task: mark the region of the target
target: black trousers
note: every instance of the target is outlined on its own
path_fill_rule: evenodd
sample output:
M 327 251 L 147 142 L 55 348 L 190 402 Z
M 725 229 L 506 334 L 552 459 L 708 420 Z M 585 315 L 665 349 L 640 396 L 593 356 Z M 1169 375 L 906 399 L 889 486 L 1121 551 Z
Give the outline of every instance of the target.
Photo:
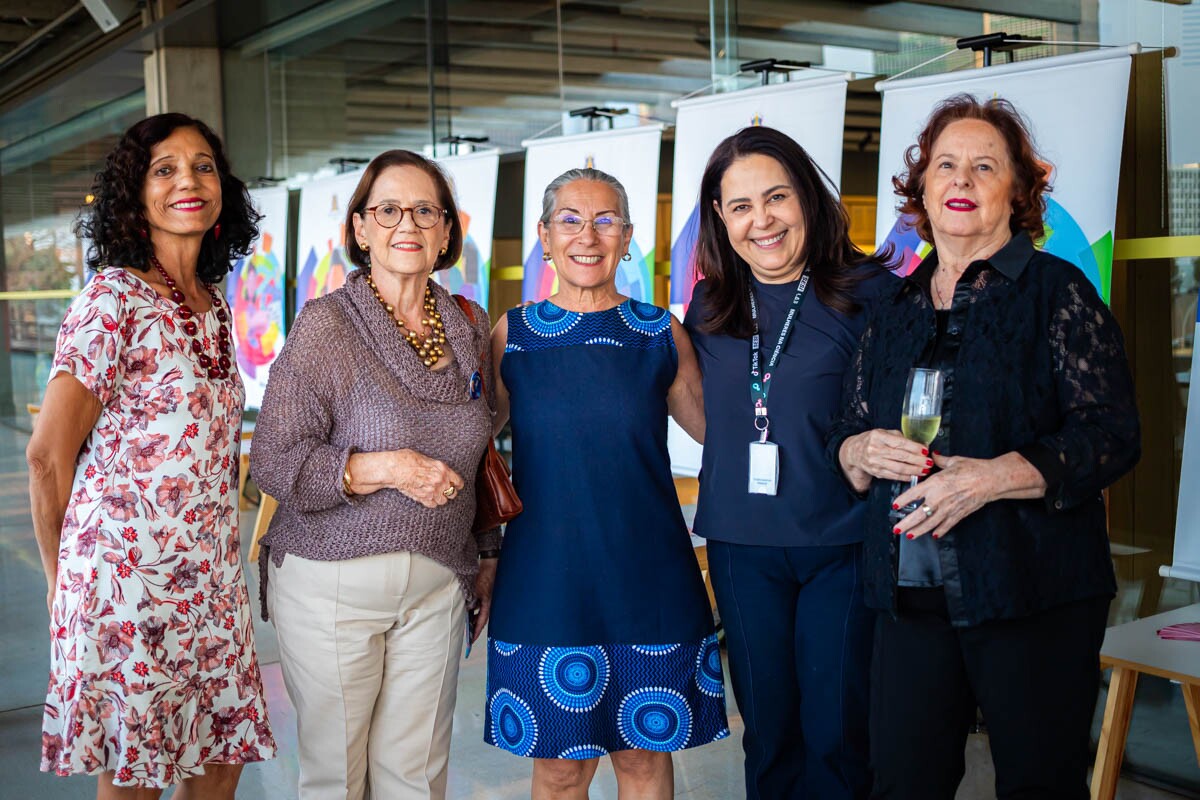
M 899 614 L 878 614 L 871 674 L 870 748 L 875 781 L 871 797 L 883 800 L 952 800 L 965 771 L 964 746 L 978 706 L 986 723 L 996 774 L 996 793 L 999 800 L 1088 800 L 1087 771 L 1090 765 L 1089 734 L 1099 687 L 1099 652 L 1104 636 L 1110 597 L 1091 598 L 1057 607 L 1027 618 L 992 622 L 964 629 L 950 626 L 942 589 L 901 589 Z

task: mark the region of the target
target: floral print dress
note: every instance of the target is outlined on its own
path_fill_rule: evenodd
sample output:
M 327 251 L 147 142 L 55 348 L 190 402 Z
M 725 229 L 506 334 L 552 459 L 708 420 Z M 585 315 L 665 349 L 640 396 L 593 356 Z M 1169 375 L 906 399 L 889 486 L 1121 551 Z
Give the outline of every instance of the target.
M 116 785 L 162 788 L 203 773 L 205 764 L 238 764 L 273 758 L 276 748 L 267 717 L 239 548 L 237 505 L 240 429 L 244 390 L 235 368 L 229 380 L 209 380 L 191 353 L 191 338 L 177 325 L 177 306 L 124 269 L 111 268 L 93 280 L 71 306 L 59 334 L 52 372 L 72 374 L 102 402 L 102 413 L 80 452 L 61 534 L 57 585 L 51 612 L 51 672 L 44 714 L 41 770 L 60 774 L 114 772 Z M 215 337 L 219 325 L 213 311 L 196 316 L 202 337 Z

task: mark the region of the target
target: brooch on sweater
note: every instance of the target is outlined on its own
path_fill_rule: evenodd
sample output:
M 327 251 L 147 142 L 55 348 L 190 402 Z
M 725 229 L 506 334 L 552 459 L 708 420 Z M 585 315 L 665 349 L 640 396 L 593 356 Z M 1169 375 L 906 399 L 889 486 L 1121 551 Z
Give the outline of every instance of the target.
M 471 376 L 468 383 L 469 396 L 471 400 L 479 399 L 482 395 L 482 378 L 479 371 L 474 371 Z

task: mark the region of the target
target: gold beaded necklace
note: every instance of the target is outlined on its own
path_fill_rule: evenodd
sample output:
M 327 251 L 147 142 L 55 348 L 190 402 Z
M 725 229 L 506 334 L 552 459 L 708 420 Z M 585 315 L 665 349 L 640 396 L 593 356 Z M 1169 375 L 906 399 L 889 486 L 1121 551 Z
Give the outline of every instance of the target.
M 397 317 L 393 306 L 387 303 L 381 295 L 371 275 L 367 273 L 366 280 L 375 297 L 402 333 L 404 338 L 417 353 L 426 367 L 432 368 L 445 355 L 444 346 L 446 341 L 441 314 L 437 311 L 431 285 L 426 284 L 423 309 L 426 316 L 421 319 L 421 330 L 428 326 L 429 332 L 423 339 L 418 330 L 410 326 L 401 318 Z

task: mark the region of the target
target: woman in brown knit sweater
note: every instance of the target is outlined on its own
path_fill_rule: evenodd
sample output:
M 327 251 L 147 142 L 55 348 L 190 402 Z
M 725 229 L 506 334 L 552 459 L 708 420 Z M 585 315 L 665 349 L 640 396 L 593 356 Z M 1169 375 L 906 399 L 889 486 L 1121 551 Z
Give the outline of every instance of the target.
M 267 607 L 277 629 L 285 684 L 298 714 L 301 798 L 362 798 L 369 780 L 372 798 L 444 798 L 458 667 L 468 608 L 478 607 L 472 640 L 487 621 L 499 542 L 499 531 L 472 535 L 475 472 L 491 432 L 492 413 L 480 391 L 481 380 L 491 383 L 487 312 L 475 305 L 473 325 L 430 273 L 452 266 L 460 255 L 464 235 L 449 185 L 435 164 L 414 153 L 393 149 L 369 164 L 347 208 L 348 256 L 357 266 L 342 289 L 305 304 L 271 373 L 255 435 L 251 464 L 258 484 L 281 504 L 263 541 Z

